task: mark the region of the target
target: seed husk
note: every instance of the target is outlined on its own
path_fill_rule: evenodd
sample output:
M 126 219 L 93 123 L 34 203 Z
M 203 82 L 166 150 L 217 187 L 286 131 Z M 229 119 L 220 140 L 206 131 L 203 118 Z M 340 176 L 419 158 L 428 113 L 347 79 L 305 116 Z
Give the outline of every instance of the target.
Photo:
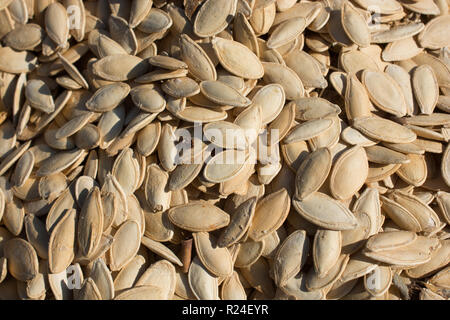
M 283 242 L 276 253 L 274 258 L 275 262 L 274 267 L 274 281 L 281 287 L 286 285 L 290 278 L 297 274 L 305 263 L 307 258 L 310 244 L 305 231 L 301 230 L 297 230 L 290 234 Z
M 127 220 L 121 225 L 114 236 L 114 240 L 111 246 L 110 253 L 111 264 L 110 265 L 111 271 L 117 271 L 123 268 L 127 263 L 131 261 L 139 249 L 141 236 L 141 231 L 139 226 L 137 222 L 133 220 Z
M 310 222 L 321 227 L 332 230 L 349 230 L 354 228 L 357 223 L 356 219 L 351 211 L 335 200 L 325 194 L 319 192 L 315 192 L 302 201 L 293 199 L 293 205 L 297 212 L 304 218 Z M 333 215 L 327 214 L 333 211 Z M 323 209 L 328 207 L 328 210 Z
M 289 196 L 286 189 L 281 189 L 267 196 L 259 202 L 255 210 L 255 213 L 252 224 L 249 229 L 249 237 L 255 241 L 259 241 L 280 227 L 285 220 L 289 212 L 290 206 Z M 271 211 L 270 215 L 266 214 Z
M 436 105 L 439 93 L 438 85 L 436 77 L 432 68 L 426 65 L 422 65 L 415 69 L 412 78 L 412 84 L 414 91 L 415 96 L 420 108 L 421 112 L 424 114 L 432 114 Z
M 350 198 L 357 190 L 359 190 L 366 180 L 369 171 L 367 156 L 363 147 L 355 146 L 343 153 L 338 159 L 334 165 L 330 178 L 330 191 L 335 198 L 342 200 Z
M 193 30 L 197 36 L 202 37 L 214 36 L 224 30 L 227 26 L 229 22 L 230 16 L 233 16 L 235 14 L 237 5 L 237 0 L 228 1 L 226 0 L 206 0 L 202 5 L 199 10 L 195 18 L 193 25 Z
M 26 241 L 22 239 L 18 238 L 12 238 L 5 243 L 4 248 L 4 255 L 8 262 L 8 270 L 11 275 L 16 279 L 22 281 L 32 280 L 36 276 L 38 272 L 38 260 L 36 252 L 32 246 Z
M 75 245 L 76 211 L 72 209 L 69 209 L 54 227 L 49 240 L 48 259 L 49 257 L 49 268 L 51 273 L 59 273 L 65 271 L 67 267 L 71 264 L 75 254 L 74 251 Z
M 210 299 L 345 300 L 414 299 L 418 286 L 417 299 L 448 299 L 450 146 L 450 60 L 447 6 L 444 0 L 403 1 L 375 0 L 300 2 L 293 0 L 180 0 L 50 1 L 0 0 L 0 117 L 0 281 L 0 296 L 6 299 L 61 300 L 161 299 L 166 300 Z
M 193 293 L 197 299 L 204 300 L 218 300 L 218 282 L 217 277 L 213 276 L 202 264 L 198 257 L 195 257 L 192 262 L 188 272 L 189 285 Z
M 200 260 L 207 270 L 217 277 L 226 277 L 231 275 L 233 270 L 233 264 L 231 256 L 227 248 L 221 248 L 217 246 L 217 240 L 211 234 L 203 232 L 193 233 L 193 236 L 197 255 Z
M 407 143 L 412 142 L 416 139 L 416 135 L 413 131 L 402 126 L 394 122 L 389 120 L 376 117 L 368 117 L 366 118 L 356 119 L 353 124 L 354 127 L 361 132 L 369 137 L 374 139 L 379 140 L 390 143 Z

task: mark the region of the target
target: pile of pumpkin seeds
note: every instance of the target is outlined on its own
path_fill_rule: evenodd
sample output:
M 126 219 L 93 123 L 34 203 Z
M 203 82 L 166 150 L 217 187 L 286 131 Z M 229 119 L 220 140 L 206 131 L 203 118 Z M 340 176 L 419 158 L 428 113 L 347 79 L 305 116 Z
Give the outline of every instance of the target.
M 64 0 L 0 0 L 0 299 L 168 299 L 264 299 L 307 300 L 312 299 L 445 300 L 450 297 L 450 24 L 449 0 Z

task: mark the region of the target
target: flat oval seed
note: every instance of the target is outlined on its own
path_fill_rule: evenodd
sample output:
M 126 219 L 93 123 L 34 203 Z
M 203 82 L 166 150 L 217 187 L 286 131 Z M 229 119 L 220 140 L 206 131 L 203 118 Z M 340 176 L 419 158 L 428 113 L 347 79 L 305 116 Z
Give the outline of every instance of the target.
M 122 224 L 117 231 L 114 236 L 114 240 L 111 246 L 110 251 L 110 255 L 111 261 L 110 265 L 111 271 L 117 271 L 123 268 L 127 263 L 131 261 L 136 254 L 140 246 L 141 232 L 140 228 L 137 222 L 133 220 L 128 220 Z
M 74 257 L 75 238 L 76 218 L 76 211 L 72 209 L 66 211 L 63 217 L 56 223 L 50 236 L 48 251 L 49 263 L 49 268 L 51 273 L 59 273 L 65 271 L 66 269 L 71 263 Z
M 24 50 L 32 50 L 42 42 L 44 37 L 44 31 L 39 25 L 30 23 L 23 25 L 18 25 L 15 29 L 10 32 L 4 37 L 4 41 L 7 46 L 19 51 Z
M 108 20 L 109 29 L 111 36 L 111 38 L 117 42 L 124 48 L 127 53 L 132 55 L 136 54 L 138 47 L 138 41 L 134 32 L 132 28 L 131 29 L 126 20 L 120 17 L 112 15 Z
M 326 88 L 328 84 L 326 80 L 323 76 L 318 61 L 314 57 L 307 53 L 299 50 L 295 50 L 284 57 L 287 67 L 291 68 L 299 77 L 305 87 L 310 88 Z
M 412 142 L 416 139 L 416 135 L 413 131 L 394 122 L 386 119 L 375 117 L 370 117 L 366 118 L 356 119 L 353 124 L 355 128 L 371 138 L 378 140 L 384 141 L 390 143 L 407 143 Z
M 88 90 L 89 86 L 87 82 L 77 68 L 68 60 L 62 55 L 58 52 L 58 57 L 62 64 L 66 72 L 80 85 L 84 88 Z
M 443 15 L 435 18 L 429 21 L 426 25 L 422 32 L 419 34 L 418 39 L 422 47 L 433 49 L 438 49 L 442 48 L 446 46 L 450 43 L 449 38 L 449 24 L 450 20 L 448 15 Z
M 443 267 L 447 265 L 447 263 L 450 258 L 450 242 L 447 238 L 447 240 L 441 241 L 441 247 L 437 248 L 432 254 L 431 260 L 428 262 L 411 269 L 407 270 L 407 275 L 415 279 L 419 278 L 426 277 Z M 436 275 L 432 278 L 437 278 Z M 437 275 L 439 278 L 439 273 Z
M 101 137 L 100 132 L 97 126 L 91 124 L 87 124 L 75 134 L 75 144 L 78 148 L 88 150 L 93 149 L 99 145 Z
M 407 110 L 405 100 L 400 87 L 388 74 L 381 72 L 376 72 L 368 70 L 364 70 L 362 77 L 363 83 L 366 87 L 368 93 L 372 101 L 382 110 L 400 117 L 406 115 Z
M 170 205 L 171 192 L 166 191 L 166 186 L 169 179 L 168 173 L 160 168 L 157 164 L 152 164 L 147 167 L 147 179 L 145 183 L 145 196 L 150 209 L 154 212 L 160 211 L 164 211 L 168 209 Z
M 127 51 L 118 43 L 112 39 L 106 36 L 107 35 L 100 34 L 98 39 L 97 42 L 97 49 L 99 53 L 100 58 L 103 58 L 107 56 L 118 54 L 127 54 Z
M 314 120 L 310 120 L 306 122 L 300 124 L 294 127 L 294 129 L 287 136 L 284 140 L 285 143 L 292 143 L 296 142 L 310 139 L 320 135 L 330 128 L 333 123 L 332 119 L 318 119 Z
M 363 147 L 355 146 L 342 154 L 335 163 L 330 178 L 330 190 L 332 195 L 337 199 L 343 200 L 351 198 L 362 186 L 367 179 L 369 167 L 366 153 Z
M 177 99 L 188 97 L 198 94 L 200 91 L 199 85 L 195 81 L 190 78 L 186 77 L 182 77 L 180 78 L 176 78 L 167 80 L 162 84 L 161 89 L 167 94 Z
M 45 28 L 48 35 L 60 48 L 64 47 L 66 42 L 69 35 L 69 19 L 66 10 L 62 4 L 58 3 L 52 3 L 46 8 L 45 13 Z
M 276 26 L 276 27 L 271 34 L 267 41 L 266 46 L 270 49 L 278 48 L 290 42 L 298 37 L 304 30 L 306 26 L 306 19 L 302 17 L 296 17 L 287 20 L 283 22 Z
M 202 5 L 197 14 L 194 21 L 193 27 L 194 33 L 200 37 L 210 37 L 215 35 L 219 33 L 224 30 L 227 26 L 229 22 L 230 17 L 234 16 L 236 10 L 237 4 L 237 0 L 206 0 Z
M 355 228 L 357 224 L 357 221 L 352 212 L 337 201 L 322 193 L 316 192 L 305 199 L 301 201 L 293 199 L 293 206 L 300 215 L 310 222 L 323 228 L 334 230 L 350 230 Z
M 340 231 L 318 229 L 316 233 L 314 238 L 313 247 L 313 256 L 314 268 L 319 277 L 324 277 L 333 267 L 338 260 L 341 253 L 342 239 Z
M 395 192 L 393 195 L 393 200 L 404 207 L 407 210 L 416 218 L 420 225 L 423 231 L 430 232 L 437 228 L 440 224 L 439 218 L 435 212 L 429 206 L 424 203 L 418 198 L 413 195 L 409 195 L 399 192 Z
M 226 247 L 230 246 L 240 240 L 244 235 L 247 231 L 253 219 L 256 207 L 257 201 L 256 197 L 252 197 L 241 204 L 235 209 L 232 216 L 229 224 L 222 232 L 218 240 L 218 246 L 222 247 Z
M 245 138 L 245 134 L 242 128 L 230 122 L 222 121 L 218 121 L 216 122 L 209 123 L 204 126 L 204 133 L 206 138 L 214 144 L 222 148 L 244 150 L 247 144 L 247 142 Z
M 86 108 L 92 111 L 97 112 L 107 112 L 112 110 L 116 107 L 126 98 L 130 91 L 130 86 L 125 83 L 118 82 L 108 85 L 102 87 L 98 89 L 86 103 Z
M 415 232 L 421 231 L 421 226 L 416 218 L 405 208 L 396 202 L 388 198 L 381 196 L 383 210 L 389 217 L 395 223 L 403 229 Z
M 60 172 L 69 167 L 87 153 L 81 149 L 75 149 L 70 151 L 60 152 L 54 156 L 50 158 L 43 161 L 40 167 L 36 173 L 39 176 L 45 176 L 56 173 Z
M 320 148 L 307 155 L 299 167 L 296 173 L 295 185 L 296 189 L 296 199 L 302 200 L 306 198 L 311 194 L 318 190 L 324 182 L 330 171 L 332 163 L 331 151 L 327 148 Z
M 111 172 L 113 176 L 117 179 L 117 181 L 121 186 L 125 194 L 128 195 L 132 194 L 136 190 L 137 181 L 139 181 L 139 166 L 135 158 L 133 150 L 129 148 L 124 148 L 121 152 L 117 157 L 113 165 Z
M 77 236 L 78 244 L 80 252 L 84 257 L 88 257 L 92 255 L 99 245 L 103 230 L 103 220 L 104 216 L 99 187 L 94 187 L 87 197 L 82 206 L 77 226 L 78 235 Z
M 388 249 L 394 249 L 403 247 L 409 245 L 417 239 L 417 235 L 413 232 L 407 231 L 399 231 L 395 232 L 383 232 L 373 236 L 368 240 L 365 247 L 374 252 L 382 251 Z
M 24 224 L 27 238 L 30 243 L 35 249 L 39 257 L 43 259 L 48 260 L 48 251 L 49 247 L 48 245 L 50 236 L 47 231 L 43 222 L 38 218 L 35 215 L 27 214 L 24 220 Z
M 364 17 L 351 3 L 347 1 L 343 3 L 341 10 L 341 20 L 342 26 L 345 32 L 352 41 L 356 44 L 361 47 L 365 47 L 369 46 L 371 41 L 371 37 L 368 25 Z
M 113 279 L 109 270 L 106 264 L 102 258 L 98 258 L 93 262 L 93 266 L 89 276 L 95 283 L 100 294 L 103 300 L 109 300 L 113 299 L 115 294 L 114 290 L 114 286 Z
M 421 32 L 424 28 L 424 23 L 411 23 L 409 24 L 402 25 L 383 31 L 376 32 L 372 34 L 372 40 L 371 38 L 372 43 L 386 43 L 400 40 L 408 38 L 413 36 Z
M 11 275 L 16 279 L 22 281 L 32 280 L 36 276 L 38 272 L 38 259 L 35 251 L 33 247 L 26 241 L 22 239 L 18 238 L 14 238 L 7 241 L 4 246 L 4 255 L 7 260 L 8 264 L 8 270 Z
M 264 69 L 257 56 L 244 45 L 236 41 L 228 40 L 221 38 L 214 38 L 211 43 L 221 65 L 229 72 L 237 76 L 247 79 L 260 79 L 264 74 Z
M 402 153 L 384 147 L 377 145 L 369 146 L 365 148 L 368 160 L 371 162 L 382 164 L 395 164 L 399 163 L 403 164 L 411 162 L 410 161 L 407 156 Z
M 155 123 L 151 123 L 144 128 L 138 133 L 136 146 L 138 152 L 145 156 L 148 156 L 154 152 L 158 144 L 161 132 L 161 125 L 159 121 Z
M 193 76 L 199 80 L 203 81 L 210 80 L 217 80 L 217 73 L 214 65 L 209 57 L 203 49 L 194 41 L 186 34 L 180 34 L 180 54 L 182 59 L 188 66 L 189 71 Z
M 161 55 L 157 55 L 148 58 L 148 62 L 152 65 L 158 67 L 170 70 L 176 70 L 182 68 L 188 68 L 187 64 L 184 62 L 174 58 L 166 56 Z
M 300 98 L 304 96 L 304 89 L 303 84 L 299 77 L 293 70 L 289 68 L 276 63 L 268 62 L 262 62 L 264 69 L 264 81 L 267 83 L 278 83 L 283 87 L 287 100 L 295 100 Z
M 254 95 L 252 99 L 252 103 L 260 105 L 263 118 L 262 117 L 263 125 L 272 122 L 279 114 L 282 110 L 285 102 L 285 94 L 282 86 L 278 84 L 270 84 L 263 87 Z
M 155 253 L 163 258 L 168 260 L 173 263 L 178 265 L 179 267 L 183 266 L 182 262 L 179 259 L 171 250 L 164 245 L 159 242 L 153 240 L 144 236 L 143 238 L 142 236 L 142 244 L 151 251 Z
M 400 167 L 396 173 L 400 178 L 408 183 L 413 185 L 418 186 L 422 185 L 425 181 L 427 177 L 428 172 L 427 171 L 427 166 L 424 155 L 409 154 L 407 157 L 409 159 L 409 163 L 405 163 Z
M 58 129 L 55 130 L 54 137 L 55 140 L 60 140 L 65 139 L 73 135 L 83 128 L 94 116 L 95 114 L 92 112 L 85 112 L 73 118 L 67 122 Z M 46 140 L 50 140 L 49 138 Z
M 211 234 L 203 232 L 195 233 L 194 232 L 193 237 L 195 242 L 195 246 L 197 254 L 200 260 L 207 270 L 217 277 L 226 277 L 231 275 L 233 271 L 233 262 L 230 254 L 227 248 L 222 248 L 217 246 L 216 240 Z
M 18 187 L 23 186 L 30 175 L 34 166 L 35 158 L 33 153 L 29 150 L 25 152 L 17 162 L 12 178 L 12 181 L 16 187 Z
M 194 232 L 207 232 L 222 228 L 228 225 L 230 220 L 229 215 L 217 207 L 206 202 L 198 201 L 192 201 L 194 202 L 169 209 L 168 217 L 171 222 L 180 228 Z
M 202 264 L 198 257 L 195 257 L 192 262 L 190 266 L 188 275 L 189 285 L 193 293 L 197 299 L 202 300 L 218 300 L 218 282 L 217 278 L 210 273 Z
M 255 214 L 248 232 L 249 237 L 255 241 L 259 241 L 270 234 L 281 226 L 287 217 L 290 207 L 290 199 L 287 191 L 285 188 L 270 194 L 260 201 L 259 201 L 255 210 Z
M 136 28 L 141 31 L 149 34 L 162 32 L 166 30 L 171 27 L 173 23 L 172 19 L 170 15 L 164 11 L 156 8 L 152 8 L 145 18 L 143 20 Z
M 276 253 L 274 259 L 274 280 L 277 285 L 281 287 L 286 285 L 289 279 L 295 276 L 300 270 L 305 263 L 308 256 L 309 248 L 310 247 L 309 240 L 304 230 L 297 230 L 290 234 L 282 243 Z
M 414 38 L 410 37 L 405 39 L 395 41 L 388 44 L 383 51 L 382 55 L 383 61 L 400 61 L 409 59 L 414 57 L 422 52 L 424 48 L 419 48 Z
M 134 87 L 130 92 L 131 98 L 133 102 L 136 106 L 144 111 L 154 113 L 163 111 L 166 105 L 166 101 L 163 94 L 159 88 L 152 84 L 147 85 L 142 85 Z
M 430 66 L 426 65 L 421 65 L 415 69 L 412 78 L 412 86 L 414 90 L 414 94 L 419 105 L 420 110 L 424 114 L 432 114 L 437 103 L 439 95 L 439 89 L 437 80 L 435 74 L 433 70 Z
M 228 105 L 238 107 L 245 107 L 249 105 L 252 101 L 240 94 L 238 91 L 222 82 L 218 81 L 202 81 L 200 84 L 200 90 L 205 97 L 212 101 L 221 105 Z
M 218 121 L 223 120 L 227 118 L 227 113 L 222 110 L 212 110 L 208 108 L 205 108 L 193 106 L 189 106 L 184 109 L 176 114 L 178 118 L 179 118 L 185 121 L 192 122 L 199 122 L 201 123 Z
M 439 240 L 435 239 L 418 236 L 416 240 L 410 244 L 401 248 L 379 251 L 380 252 L 366 251 L 363 253 L 370 258 L 388 264 L 392 264 L 398 266 L 409 267 L 413 267 L 430 261 L 432 251 L 436 250 L 440 245 Z
M 146 61 L 138 57 L 130 55 L 120 54 L 117 54 L 105 57 L 93 63 L 92 67 L 92 71 L 95 75 L 100 77 L 106 80 L 113 81 L 125 81 L 133 79 L 145 74 L 148 70 L 149 65 Z
M 49 88 L 45 82 L 41 80 L 34 79 L 28 81 L 25 90 L 25 95 L 32 107 L 38 110 L 42 111 L 46 113 L 52 113 L 55 109 L 55 105 Z
M 231 179 L 240 173 L 243 168 L 248 158 L 248 154 L 246 151 L 242 151 L 231 149 L 230 150 L 226 150 L 214 156 L 206 165 L 204 171 L 204 176 L 207 180 L 211 182 L 218 183 L 226 181 Z

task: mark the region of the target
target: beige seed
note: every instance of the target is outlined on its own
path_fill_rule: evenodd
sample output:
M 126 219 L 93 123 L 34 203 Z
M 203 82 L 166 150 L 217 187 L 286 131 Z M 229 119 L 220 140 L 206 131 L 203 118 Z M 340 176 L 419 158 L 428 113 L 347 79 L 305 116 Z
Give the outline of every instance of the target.
M 74 257 L 75 240 L 76 216 L 76 211 L 72 209 L 67 211 L 61 219 L 56 223 L 50 236 L 48 253 L 50 273 L 59 273 L 65 271 L 66 269 L 71 263 Z
M 170 209 L 168 215 L 171 222 L 180 228 L 194 232 L 207 232 L 222 228 L 228 225 L 230 219 L 227 213 L 226 213 L 217 207 L 204 202 L 192 202 L 188 204 L 176 207 Z
M 425 114 L 431 114 L 435 108 L 439 94 L 438 84 L 436 77 L 432 68 L 426 65 L 422 65 L 415 69 L 412 78 L 412 84 L 414 91 L 415 96 L 420 108 L 421 112 Z
M 195 18 L 194 22 L 193 29 L 196 35 L 200 37 L 204 37 L 213 36 L 225 29 L 227 27 L 229 20 L 229 16 L 233 16 L 235 13 L 237 5 L 237 0 L 233 0 L 229 1 L 225 0 L 206 0 L 202 5 L 199 10 Z
M 69 20 L 67 12 L 63 5 L 59 3 L 51 3 L 45 11 L 45 28 L 48 35 L 59 47 L 65 47 L 69 33 Z
M 324 194 L 317 192 L 311 195 L 303 201 L 293 200 L 293 206 L 300 215 L 312 223 L 327 229 L 336 230 L 346 230 L 353 229 L 357 223 L 356 219 L 351 211 L 335 200 Z M 334 215 L 328 215 L 328 212 L 334 212 Z
M 8 262 L 8 270 L 11 275 L 16 279 L 21 281 L 25 281 L 33 279 L 37 275 L 38 271 L 38 262 L 36 253 L 33 247 L 26 241 L 22 239 L 18 238 L 14 238 L 9 240 L 5 244 L 4 251 L 5 257 Z
M 195 242 L 195 246 L 198 257 L 207 270 L 217 277 L 226 277 L 231 275 L 233 271 L 233 264 L 231 256 L 227 248 L 221 248 L 217 246 L 217 241 L 211 234 L 203 232 L 193 233 L 193 237 Z
M 55 111 L 55 105 L 50 90 L 46 84 L 41 80 L 31 80 L 27 82 L 25 94 L 31 106 L 41 111 L 48 113 Z
M 110 253 L 110 257 L 111 261 L 110 265 L 111 271 L 115 271 L 119 270 L 129 262 L 130 262 L 137 252 L 139 248 L 140 244 L 141 232 L 138 223 L 133 220 L 128 220 L 121 225 L 114 236 L 114 240 L 111 246 Z
M 298 273 L 306 261 L 307 257 L 307 253 L 309 250 L 309 241 L 306 236 L 306 232 L 302 230 L 297 230 L 290 234 L 282 243 L 276 253 L 274 259 L 275 260 L 274 267 L 274 278 L 276 284 L 282 287 L 294 276 Z
M 268 195 L 257 204 L 252 224 L 249 229 L 249 237 L 254 240 L 258 241 L 269 235 L 272 232 L 279 228 L 285 220 L 289 212 L 290 206 L 289 196 L 286 189 L 282 189 Z M 271 211 L 270 215 L 266 214 Z
M 212 101 L 221 105 L 229 105 L 239 107 L 243 107 L 248 106 L 251 102 L 249 99 L 241 95 L 238 91 L 222 82 L 218 81 L 204 81 L 200 83 L 200 90 L 205 97 Z
M 276 27 L 271 34 L 266 44 L 269 49 L 277 48 L 284 45 L 288 43 L 299 36 L 304 30 L 306 26 L 306 19 L 302 17 L 295 17 L 297 18 L 292 18 L 283 22 L 276 26 Z

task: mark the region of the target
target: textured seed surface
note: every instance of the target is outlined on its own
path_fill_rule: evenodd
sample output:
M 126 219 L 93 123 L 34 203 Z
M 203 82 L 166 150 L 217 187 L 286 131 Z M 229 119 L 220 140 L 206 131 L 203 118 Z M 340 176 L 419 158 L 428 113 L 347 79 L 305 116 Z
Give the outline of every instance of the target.
M 0 299 L 47 300 L 389 300 L 449 300 L 450 245 L 450 17 L 446 0 L 367 0 L 333 1 L 263 0 L 140 0 L 58 1 L 0 0 Z

